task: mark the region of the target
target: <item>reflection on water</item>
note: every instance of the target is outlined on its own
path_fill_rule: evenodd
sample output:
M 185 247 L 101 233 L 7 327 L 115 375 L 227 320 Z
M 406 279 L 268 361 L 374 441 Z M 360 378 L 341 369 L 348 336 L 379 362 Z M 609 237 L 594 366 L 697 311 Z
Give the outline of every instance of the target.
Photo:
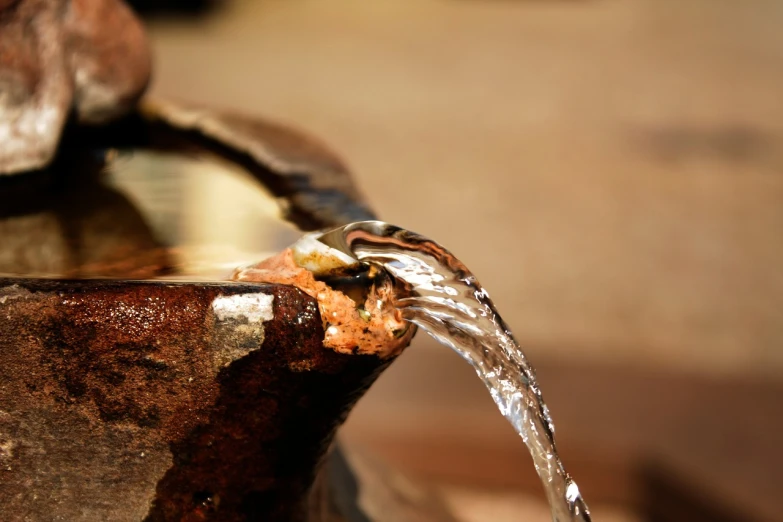
M 283 219 L 278 201 L 256 180 L 241 168 L 214 155 L 203 153 L 187 155 L 152 151 L 123 151 L 117 154 L 110 154 L 105 181 L 124 194 L 140 209 L 157 240 L 175 250 L 178 272 L 193 276 L 220 277 L 242 264 L 262 259 L 294 242 L 302 233 Z
M 278 202 L 256 179 L 239 167 L 208 152 L 162 152 L 138 149 L 119 151 L 112 149 L 105 153 L 75 153 L 59 159 L 50 172 L 3 182 L 0 192 L 0 274 L 45 277 L 90 277 L 224 279 L 236 266 L 266 257 L 296 240 L 300 232 L 282 218 Z

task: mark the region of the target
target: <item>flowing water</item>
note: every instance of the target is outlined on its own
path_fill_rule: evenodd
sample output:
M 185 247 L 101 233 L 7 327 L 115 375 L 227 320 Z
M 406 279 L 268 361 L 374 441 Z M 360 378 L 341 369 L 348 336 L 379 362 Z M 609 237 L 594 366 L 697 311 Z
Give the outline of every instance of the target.
M 367 221 L 350 224 L 322 235 L 320 241 L 361 261 L 383 267 L 405 288 L 396 304 L 405 319 L 417 325 L 443 344 L 450 347 L 472 365 L 488 389 L 500 411 L 514 427 L 529 449 L 536 469 L 545 489 L 555 522 L 590 521 L 590 514 L 576 484 L 567 473 L 556 451 L 552 419 L 544 402 L 533 370 L 508 327 L 497 312 L 487 293 L 466 267 L 449 252 L 435 242 L 409 231 L 378 221 Z

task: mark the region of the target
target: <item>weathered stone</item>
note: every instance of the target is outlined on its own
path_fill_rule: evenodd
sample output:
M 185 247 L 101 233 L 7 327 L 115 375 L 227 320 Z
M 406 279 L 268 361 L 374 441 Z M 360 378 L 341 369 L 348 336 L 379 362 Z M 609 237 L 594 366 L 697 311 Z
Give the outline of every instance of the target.
M 42 168 L 54 158 L 64 125 L 73 109 L 79 122 L 102 123 L 130 111 L 146 88 L 151 72 L 150 51 L 141 25 L 128 8 L 119 0 L 18 0 L 0 2 L 0 174 L 10 174 Z
M 5 520 L 48 520 L 53 513 L 62 520 L 304 520 L 308 511 L 309 489 L 337 428 L 355 401 L 389 362 L 372 355 L 344 355 L 322 347 L 323 329 L 315 300 L 292 287 L 277 285 L 88 281 L 55 281 L 8 279 L 0 281 L 0 357 L 4 366 L 0 392 L 0 510 Z

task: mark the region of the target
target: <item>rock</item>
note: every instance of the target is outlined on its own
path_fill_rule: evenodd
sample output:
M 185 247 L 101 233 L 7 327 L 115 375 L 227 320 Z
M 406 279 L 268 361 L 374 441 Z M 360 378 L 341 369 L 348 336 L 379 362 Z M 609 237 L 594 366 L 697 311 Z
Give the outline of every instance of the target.
M 315 300 L 293 287 L 277 285 L 95 281 L 56 281 L 8 279 L 0 281 L 0 356 L 3 366 L 3 382 L 0 388 L 0 509 L 5 520 L 49 520 L 53 514 L 64 520 L 245 520 L 288 521 L 305 520 L 309 507 L 309 491 L 338 427 L 355 401 L 389 362 L 373 355 L 345 355 L 323 347 L 324 330 Z
M 55 154 L 63 128 L 72 110 L 81 123 L 103 123 L 130 111 L 146 89 L 151 71 L 150 51 L 141 25 L 127 6 L 119 0 L 7 0 L 0 3 L 0 175 L 39 169 L 49 164 Z

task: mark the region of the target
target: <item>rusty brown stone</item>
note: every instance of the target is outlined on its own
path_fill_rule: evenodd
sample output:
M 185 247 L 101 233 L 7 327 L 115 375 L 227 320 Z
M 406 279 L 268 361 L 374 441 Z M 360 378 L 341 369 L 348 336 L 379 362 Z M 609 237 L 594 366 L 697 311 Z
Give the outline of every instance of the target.
M 146 88 L 151 74 L 151 54 L 142 25 L 127 6 L 120 0 L 70 0 L 70 8 L 66 18 L 66 45 L 70 53 L 70 67 L 75 83 L 74 105 L 78 119 L 82 122 L 100 124 L 126 113 L 132 108 Z
M 0 175 L 38 169 L 48 164 L 54 156 L 65 123 L 72 109 L 81 122 L 101 123 L 128 112 L 145 90 L 151 72 L 150 52 L 142 27 L 127 6 L 119 0 L 20 0 L 0 3 L 0 133 Z
M 53 513 L 63 520 L 148 520 L 295 521 L 307 518 L 310 488 L 337 428 L 355 401 L 389 362 L 372 355 L 345 355 L 322 347 L 323 325 L 314 299 L 294 288 L 281 285 L 59 281 L 9 279 L 0 281 L 0 356 L 3 366 L 0 406 L 0 506 L 4 520 L 48 520 Z M 274 313 L 262 323 L 238 316 L 221 317 L 214 302 L 237 295 L 272 296 Z

